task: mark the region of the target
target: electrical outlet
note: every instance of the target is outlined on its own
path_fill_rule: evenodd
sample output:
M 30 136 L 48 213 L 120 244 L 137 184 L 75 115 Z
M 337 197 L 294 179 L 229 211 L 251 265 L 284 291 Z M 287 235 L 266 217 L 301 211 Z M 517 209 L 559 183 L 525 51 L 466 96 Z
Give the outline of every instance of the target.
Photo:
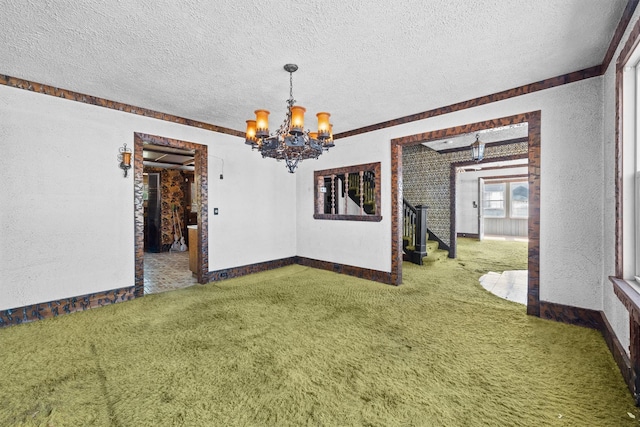
M 218 208 L 214 208 L 214 213 L 213 211 L 214 215 L 218 215 L 219 211 L 218 213 Z

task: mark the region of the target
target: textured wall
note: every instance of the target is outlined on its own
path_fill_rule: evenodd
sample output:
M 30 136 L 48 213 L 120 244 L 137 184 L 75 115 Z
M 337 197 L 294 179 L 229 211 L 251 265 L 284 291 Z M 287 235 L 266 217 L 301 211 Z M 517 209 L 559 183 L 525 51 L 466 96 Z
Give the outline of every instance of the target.
M 0 310 L 131 287 L 135 283 L 134 246 L 134 186 L 132 174 L 125 179 L 116 159 L 121 144 L 133 145 L 134 131 L 203 144 L 210 146 L 208 162 L 211 176 L 218 178 L 224 158 L 224 180 L 211 179 L 209 185 L 209 270 L 216 270 L 295 256 L 295 230 L 291 231 L 291 224 L 295 224 L 295 178 L 288 174 L 281 163 L 263 159 L 244 144 L 241 138 L 99 107 L 0 85 L 0 145 L 4 154 L 0 160 L 4 180 L 0 190 L 0 231 L 10 250 L 0 250 Z M 213 215 L 212 208 L 219 208 L 219 215 Z
M 422 204 L 428 206 L 428 226 L 430 230 L 446 243 L 450 245 L 450 172 L 452 163 L 470 160 L 470 153 L 466 150 L 441 154 L 422 145 L 403 147 L 403 168 L 404 198 L 414 205 Z M 517 143 L 505 145 L 496 146 L 486 145 L 485 158 L 488 159 L 527 153 L 527 143 Z

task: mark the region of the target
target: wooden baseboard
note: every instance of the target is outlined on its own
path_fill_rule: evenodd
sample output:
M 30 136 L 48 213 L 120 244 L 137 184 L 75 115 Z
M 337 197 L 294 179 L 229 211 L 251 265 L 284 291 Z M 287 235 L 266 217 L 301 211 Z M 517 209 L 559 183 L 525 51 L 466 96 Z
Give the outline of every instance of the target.
M 104 306 L 119 302 L 135 299 L 135 287 L 130 287 L 103 292 L 72 297 L 64 299 L 4 310 L 0 310 L 0 328 L 53 317 L 78 311 L 83 311 L 91 308 Z M 297 264 L 336 272 L 387 284 L 392 284 L 391 273 L 306 258 L 296 256 L 275 260 L 208 272 L 205 277 L 207 282 L 218 281 L 283 267 L 288 265 Z
M 613 356 L 627 385 L 637 404 L 639 404 L 638 397 L 635 389 L 636 379 L 636 374 L 631 364 L 630 359 L 616 335 L 603 312 L 602 316 L 603 322 L 603 327 L 601 331 L 609 349 Z
M 632 366 L 630 359 L 616 335 L 607 319 L 605 314 L 601 311 L 564 305 L 545 301 L 540 301 L 540 317 L 545 319 L 596 329 L 600 331 L 635 401 L 640 407 L 640 401 L 636 391 L 636 373 Z
M 41 320 L 75 312 L 87 310 L 92 308 L 105 306 L 120 302 L 131 300 L 135 298 L 134 291 L 135 287 L 130 287 L 72 297 L 5 310 L 0 310 L 0 327 L 12 326 L 37 320 Z
M 471 238 L 475 239 L 479 239 L 479 234 L 467 233 L 457 233 L 457 237 Z
M 296 263 L 301 265 L 335 272 L 382 283 L 396 285 L 391 281 L 391 272 L 386 272 L 347 265 L 324 261 L 317 260 L 304 257 L 296 256 Z
M 246 275 L 278 268 L 294 264 L 295 262 L 295 257 L 291 257 L 253 264 L 243 266 L 235 267 L 213 271 L 208 272 L 205 278 L 207 283 L 208 282 L 218 281 L 232 278 L 244 276 Z
M 571 306 L 555 303 L 540 300 L 540 317 L 549 320 L 596 329 L 601 331 L 603 327 L 603 315 L 601 311 Z

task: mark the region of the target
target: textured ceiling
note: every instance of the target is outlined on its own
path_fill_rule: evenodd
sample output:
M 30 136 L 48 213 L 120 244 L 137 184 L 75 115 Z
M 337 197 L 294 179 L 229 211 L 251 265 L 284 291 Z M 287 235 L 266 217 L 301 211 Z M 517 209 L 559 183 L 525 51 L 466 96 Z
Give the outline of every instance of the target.
M 390 1 L 276 0 L 113 0 L 109 1 L 45 0 L 0 0 L 0 73 L 242 131 L 256 108 L 271 110 L 271 130 L 283 122 L 289 90 L 289 74 L 282 68 L 285 63 L 296 63 L 301 68 L 293 75 L 295 100 L 307 109 L 307 127 L 311 127 L 317 111 L 330 111 L 336 133 L 439 107 L 601 64 L 627 0 L 406 0 Z

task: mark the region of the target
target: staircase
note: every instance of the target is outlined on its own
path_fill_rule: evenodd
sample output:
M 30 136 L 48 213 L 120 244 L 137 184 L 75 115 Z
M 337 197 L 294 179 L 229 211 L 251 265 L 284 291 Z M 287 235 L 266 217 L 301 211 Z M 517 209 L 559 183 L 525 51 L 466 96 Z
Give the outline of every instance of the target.
M 427 206 L 418 206 L 415 207 L 405 200 L 403 200 L 403 260 L 411 262 L 420 265 L 433 263 L 448 257 L 448 251 L 440 248 L 440 242 L 435 240 L 429 240 L 430 234 L 427 227 Z
M 370 171 L 360 171 L 360 174 L 348 174 L 348 197 L 354 202 L 368 215 L 375 214 L 376 209 L 375 200 L 375 175 Z
M 423 265 L 430 265 L 439 261 L 443 260 L 448 258 L 449 251 L 443 249 L 439 249 L 439 242 L 434 240 L 427 240 L 426 247 L 427 245 L 427 256 L 422 258 Z M 429 236 L 427 234 L 427 239 Z

